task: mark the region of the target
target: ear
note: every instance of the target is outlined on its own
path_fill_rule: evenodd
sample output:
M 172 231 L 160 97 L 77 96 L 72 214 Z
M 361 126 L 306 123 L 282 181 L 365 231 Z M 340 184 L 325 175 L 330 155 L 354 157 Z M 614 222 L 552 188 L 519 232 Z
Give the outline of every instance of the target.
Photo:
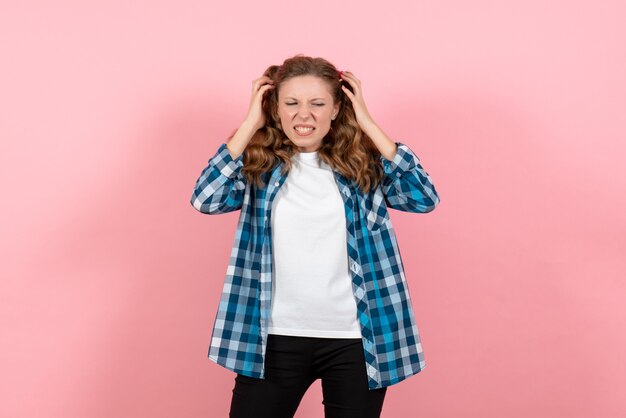
M 336 103 L 334 106 L 333 110 L 333 114 L 334 116 L 332 117 L 333 121 L 336 117 L 339 111 L 340 107 L 340 103 Z

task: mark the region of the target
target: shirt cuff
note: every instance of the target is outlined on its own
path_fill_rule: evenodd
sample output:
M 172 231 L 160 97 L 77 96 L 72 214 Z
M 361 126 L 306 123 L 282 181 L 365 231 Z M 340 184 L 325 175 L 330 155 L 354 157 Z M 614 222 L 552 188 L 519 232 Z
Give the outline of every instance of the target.
M 396 154 L 392 160 L 388 160 L 384 156 L 380 156 L 384 171 L 388 176 L 397 177 L 401 177 L 403 172 L 414 169 L 420 162 L 419 157 L 406 145 L 400 142 L 396 142 Z
M 243 153 L 238 156 L 237 158 L 233 159 L 226 145 L 226 143 L 222 143 L 213 157 L 208 162 L 212 164 L 221 172 L 221 174 L 227 177 L 231 177 L 235 174 L 238 174 L 241 170 L 243 166 Z

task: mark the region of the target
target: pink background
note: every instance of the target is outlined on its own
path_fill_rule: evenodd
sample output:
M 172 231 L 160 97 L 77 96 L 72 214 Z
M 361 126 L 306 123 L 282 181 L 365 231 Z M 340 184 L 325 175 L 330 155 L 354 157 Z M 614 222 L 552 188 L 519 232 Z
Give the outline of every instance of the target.
M 626 177 L 623 170 L 626 147 L 626 7 L 622 1 L 407 1 L 391 1 L 385 9 L 355 1 L 231 3 L 163 1 L 126 2 L 42 1 L 4 2 L 0 11 L 0 171 L 2 183 L 0 417 L 226 417 L 235 375 L 207 359 L 208 346 L 238 213 L 212 217 L 195 211 L 189 201 L 196 180 L 211 155 L 246 115 L 252 81 L 267 67 L 297 53 L 324 57 L 360 78 L 369 112 L 388 135 L 409 145 L 418 154 L 440 193 L 441 205 L 429 215 L 391 212 L 403 255 L 427 363 L 425 370 L 388 390 L 382 417 L 614 417 L 626 415 L 626 284 Z M 322 417 L 321 386 L 318 380 L 305 396 L 296 417 Z

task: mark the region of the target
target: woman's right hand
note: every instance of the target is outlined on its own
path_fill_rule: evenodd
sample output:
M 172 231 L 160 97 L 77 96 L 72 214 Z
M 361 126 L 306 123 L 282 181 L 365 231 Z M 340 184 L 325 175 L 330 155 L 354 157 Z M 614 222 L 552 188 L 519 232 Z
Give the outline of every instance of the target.
M 252 94 L 247 115 L 244 121 L 256 131 L 264 126 L 266 122 L 266 118 L 262 108 L 263 97 L 266 91 L 275 87 L 274 82 L 269 76 L 263 76 L 253 81 Z
M 253 81 L 252 95 L 247 115 L 244 121 L 234 134 L 227 140 L 227 147 L 233 159 L 238 158 L 244 151 L 246 147 L 254 135 L 256 131 L 264 126 L 266 122 L 266 118 L 262 108 L 263 98 L 265 92 L 271 88 L 275 88 L 274 83 L 269 77 L 265 75 Z

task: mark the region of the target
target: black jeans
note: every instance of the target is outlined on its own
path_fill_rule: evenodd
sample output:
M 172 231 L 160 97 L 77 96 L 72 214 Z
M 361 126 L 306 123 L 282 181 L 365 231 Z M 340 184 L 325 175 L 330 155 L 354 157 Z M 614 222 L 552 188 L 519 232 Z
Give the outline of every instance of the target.
M 387 387 L 369 390 L 361 338 L 323 338 L 268 334 L 265 365 L 265 380 L 236 374 L 229 416 L 231 418 L 292 418 L 309 386 L 320 377 L 322 384 L 324 412 L 326 418 L 379 418 Z

